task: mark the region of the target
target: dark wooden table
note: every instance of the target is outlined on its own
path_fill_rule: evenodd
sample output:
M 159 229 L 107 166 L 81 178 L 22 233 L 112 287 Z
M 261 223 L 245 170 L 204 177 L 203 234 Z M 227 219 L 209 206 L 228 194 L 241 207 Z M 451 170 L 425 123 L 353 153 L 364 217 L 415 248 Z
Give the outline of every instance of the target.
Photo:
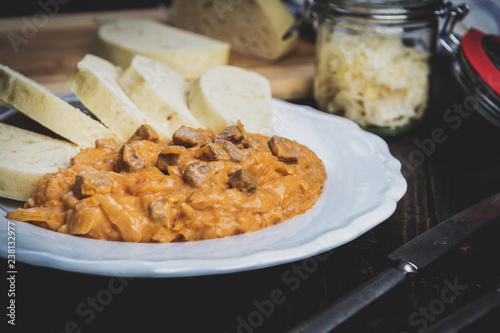
M 17 263 L 15 332 L 236 332 L 240 333 L 263 332 L 283 332 L 327 306 L 355 287 L 391 265 L 386 254 L 457 212 L 500 190 L 500 131 L 471 109 L 470 100 L 450 75 L 450 58 L 438 57 L 434 64 L 432 93 L 427 117 L 419 127 L 403 135 L 386 139 L 393 155 L 402 161 L 404 175 L 408 183 L 408 190 L 389 219 L 347 244 L 322 254 L 321 258 L 312 258 L 263 269 L 230 274 L 182 278 L 130 279 L 88 275 Z M 337 332 L 419 332 L 500 286 L 500 219 L 482 229 L 439 261 L 408 280 L 339 328 Z M 464 332 L 498 332 L 500 313 L 495 311 Z M 439 140 L 432 134 L 440 130 Z M 310 104 L 309 99 L 295 102 Z

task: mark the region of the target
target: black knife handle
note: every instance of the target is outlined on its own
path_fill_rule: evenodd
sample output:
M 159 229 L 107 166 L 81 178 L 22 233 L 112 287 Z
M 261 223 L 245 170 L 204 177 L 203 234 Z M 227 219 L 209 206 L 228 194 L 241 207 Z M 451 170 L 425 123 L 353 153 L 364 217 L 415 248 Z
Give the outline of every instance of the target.
M 415 272 L 414 267 L 403 262 L 398 268 L 389 268 L 380 273 L 373 278 L 356 288 L 352 291 L 324 310 L 290 330 L 289 333 L 310 333 L 329 332 L 359 311 L 367 306 L 400 283 L 405 280 L 406 274 L 410 272 Z

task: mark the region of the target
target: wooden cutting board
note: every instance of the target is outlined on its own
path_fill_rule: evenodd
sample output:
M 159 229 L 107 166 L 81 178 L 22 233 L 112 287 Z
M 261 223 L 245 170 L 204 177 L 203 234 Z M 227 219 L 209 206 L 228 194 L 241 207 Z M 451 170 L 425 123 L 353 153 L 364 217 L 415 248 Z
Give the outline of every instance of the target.
M 35 80 L 57 94 L 72 92 L 66 84 L 65 77 L 84 55 L 92 52 L 97 37 L 98 20 L 118 16 L 155 19 L 162 21 L 166 20 L 166 11 L 159 9 L 150 9 L 74 14 L 59 14 L 52 17 L 37 15 L 14 18 L 0 19 L 0 63 L 8 66 Z M 230 56 L 230 64 L 246 68 L 258 72 L 270 80 L 274 97 L 282 99 L 298 99 L 312 96 L 312 87 L 314 67 L 314 42 L 301 39 L 295 52 L 276 62 L 269 62 L 232 52 Z

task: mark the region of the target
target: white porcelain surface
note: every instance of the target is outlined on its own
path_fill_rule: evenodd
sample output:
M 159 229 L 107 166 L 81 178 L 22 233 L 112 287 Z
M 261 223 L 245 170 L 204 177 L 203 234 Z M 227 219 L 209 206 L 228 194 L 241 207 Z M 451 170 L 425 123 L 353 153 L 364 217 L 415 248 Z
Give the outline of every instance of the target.
M 140 244 L 102 241 L 75 237 L 43 229 L 27 223 L 15 222 L 16 260 L 31 264 L 72 271 L 103 275 L 145 277 L 175 277 L 226 273 L 261 268 L 306 258 L 342 245 L 359 236 L 385 220 L 394 212 L 398 200 L 404 195 L 407 185 L 400 172 L 400 163 L 391 155 L 385 142 L 380 138 L 362 130 L 354 123 L 346 119 L 317 111 L 311 108 L 273 99 L 273 118 L 275 134 L 294 139 L 310 148 L 323 160 L 329 177 L 322 195 L 314 207 L 304 214 L 258 232 L 220 239 L 183 243 L 161 244 Z M 7 257 L 7 223 L 5 212 L 21 206 L 20 202 L 0 199 L 0 252 L 3 257 Z

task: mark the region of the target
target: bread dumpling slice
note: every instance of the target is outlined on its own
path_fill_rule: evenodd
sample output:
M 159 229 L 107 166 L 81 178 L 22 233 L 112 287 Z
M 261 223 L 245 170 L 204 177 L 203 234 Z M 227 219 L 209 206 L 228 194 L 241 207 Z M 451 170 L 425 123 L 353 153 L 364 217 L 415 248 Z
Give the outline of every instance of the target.
M 193 80 L 197 78 L 205 71 L 214 65 L 227 64 L 229 59 L 230 45 L 225 42 L 164 24 L 154 20 L 125 18 L 118 18 L 106 22 L 99 28 L 97 44 L 95 54 L 106 59 L 123 68 L 127 68 L 136 54 L 139 54 L 160 61 L 176 71 L 184 77 Z
M 116 139 L 119 137 L 100 123 L 63 100 L 41 85 L 4 65 L 0 65 L 0 99 L 6 103 L 11 105 L 24 114 L 39 123 L 53 132 L 82 147 L 93 147 L 96 139 L 107 138 L 112 138 Z
M 79 152 L 79 148 L 74 144 L 64 141 L 58 140 L 36 133 L 5 124 L 0 123 L 0 196 L 16 200 L 26 201 L 32 194 L 39 180 L 47 173 L 57 172 L 59 168 L 68 168 L 70 165 L 70 160 Z
M 118 77 L 117 81 L 128 96 L 136 105 L 143 112 L 153 121 L 160 126 L 171 135 L 179 128 L 183 125 L 189 127 L 198 128 L 202 127 L 192 114 L 188 108 L 187 101 L 187 97 L 189 90 L 189 85 L 183 77 L 172 69 L 161 63 L 152 59 L 137 54 L 133 59 L 129 67 Z
M 110 62 L 91 54 L 87 54 L 74 68 L 70 73 L 67 78 L 69 86 L 84 105 L 104 124 L 120 136 L 120 143 L 126 142 L 142 124 L 148 124 L 157 132 L 160 137 L 165 139 L 170 137 L 167 131 L 158 126 L 138 108 L 129 98 L 116 81 L 122 71 L 119 67 L 115 66 Z
M 298 32 L 294 33 L 287 41 L 281 38 L 294 22 L 294 16 L 281 0 L 247 0 L 231 1 L 209 0 L 174 0 L 171 9 L 171 21 L 175 26 L 198 33 L 229 42 L 232 50 L 268 60 L 276 60 L 291 52 L 297 43 L 298 39 Z
M 271 103 L 271 90 L 269 80 L 257 73 L 236 66 L 222 65 L 213 67 L 207 71 L 197 80 L 192 85 L 188 99 L 189 108 L 198 121 L 205 127 L 218 133 L 228 126 L 236 124 L 239 119 L 247 131 L 267 135 L 272 134 Z

